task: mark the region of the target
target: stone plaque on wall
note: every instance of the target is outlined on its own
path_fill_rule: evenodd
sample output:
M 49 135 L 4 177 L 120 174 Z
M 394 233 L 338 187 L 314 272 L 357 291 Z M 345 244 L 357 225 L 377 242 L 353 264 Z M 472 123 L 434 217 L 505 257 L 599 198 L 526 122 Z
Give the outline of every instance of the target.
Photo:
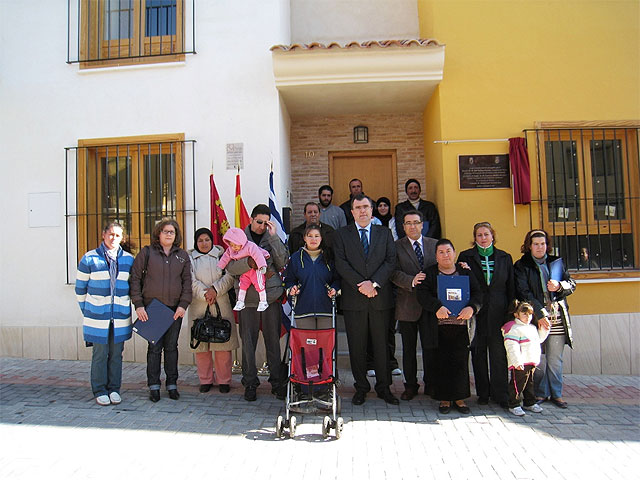
M 487 189 L 510 188 L 511 184 L 510 179 L 510 171 L 508 154 L 500 154 L 496 155 L 459 155 L 458 159 L 459 169 L 459 181 L 460 189 Z
M 237 168 L 243 169 L 243 143 L 232 143 L 230 144 L 226 144 L 226 169 L 233 170 Z

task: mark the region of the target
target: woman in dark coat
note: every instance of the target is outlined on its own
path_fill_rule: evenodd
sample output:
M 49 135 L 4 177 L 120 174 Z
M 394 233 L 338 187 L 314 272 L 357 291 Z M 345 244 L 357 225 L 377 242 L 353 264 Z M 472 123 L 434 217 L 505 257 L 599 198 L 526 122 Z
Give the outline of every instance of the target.
M 457 261 L 466 263 L 474 274 L 482 289 L 483 297 L 483 305 L 476 318 L 476 330 L 474 340 L 471 346 L 472 360 L 476 390 L 479 405 L 488 405 L 489 396 L 495 402 L 507 409 L 507 393 L 508 377 L 507 360 L 501 328 L 509 319 L 509 306 L 515 297 L 513 262 L 511 255 L 502 250 L 495 248 L 495 231 L 489 222 L 482 222 L 474 225 L 474 246 L 460 253 Z
M 576 284 L 567 271 L 566 263 L 562 262 L 562 269 L 559 269 L 558 278 L 554 278 L 555 267 L 561 263 L 561 258 L 549 254 L 552 250 L 548 234 L 543 229 L 527 232 L 521 250 L 523 254 L 514 266 L 517 299 L 530 302 L 534 309 L 534 323 L 547 323 L 551 326 L 549 335 L 543 344 L 543 356 L 534 377 L 535 394 L 539 402 L 549 399 L 559 408 L 567 408 L 567 404 L 562 397 L 563 378 L 562 377 L 564 344 L 572 346 L 572 333 L 569 313 L 566 297 L 575 291 Z
M 455 263 L 456 254 L 452 243 L 447 239 L 441 239 L 436 244 L 436 264 L 425 269 L 425 278 L 417 287 L 417 297 L 420 304 L 430 314 L 431 320 L 429 329 L 437 340 L 435 385 L 433 398 L 440 401 L 439 411 L 444 414 L 450 411 L 452 400 L 456 409 L 462 413 L 469 413 L 470 409 L 464 401 L 470 394 L 468 363 L 469 349 L 469 341 L 473 336 L 474 315 L 478 312 L 482 304 L 482 294 L 481 289 L 472 272 Z M 467 304 L 456 316 L 452 316 L 450 310 L 444 306 L 438 296 L 438 277 L 455 275 L 469 276 L 470 298 Z

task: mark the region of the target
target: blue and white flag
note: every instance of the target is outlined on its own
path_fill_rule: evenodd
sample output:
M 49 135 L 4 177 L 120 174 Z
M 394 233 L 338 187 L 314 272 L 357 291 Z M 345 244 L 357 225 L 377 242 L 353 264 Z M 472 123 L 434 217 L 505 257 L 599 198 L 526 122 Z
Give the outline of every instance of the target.
M 271 171 L 269 177 L 269 207 L 271 216 L 271 220 L 275 223 L 278 235 L 282 242 L 286 244 L 287 240 L 287 236 L 284 229 L 284 225 L 280 214 L 280 210 L 275 193 L 273 181 L 273 171 Z

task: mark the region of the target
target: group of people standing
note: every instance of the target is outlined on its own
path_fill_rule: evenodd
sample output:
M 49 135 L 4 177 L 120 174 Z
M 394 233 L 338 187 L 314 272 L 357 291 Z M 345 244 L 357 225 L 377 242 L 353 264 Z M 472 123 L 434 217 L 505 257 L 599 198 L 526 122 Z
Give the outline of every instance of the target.
M 370 388 L 367 371 L 374 367 L 376 396 L 395 406 L 400 402 L 390 390 L 396 322 L 402 338 L 404 390 L 400 398 L 408 402 L 420 393 L 417 375 L 417 340 L 421 338 L 424 393 L 439 401 L 439 412 L 448 413 L 452 407 L 469 414 L 465 400 L 471 396 L 467 357 L 471 351 L 478 404 L 486 404 L 491 400 L 515 412 L 524 390 L 524 408 L 540 412 L 538 404 L 548 399 L 563 409 L 568 406 L 562 397 L 562 354 L 565 343 L 571 345 L 571 330 L 566 298 L 576 286 L 564 267 L 561 279 L 551 278 L 552 255 L 549 235 L 542 230 L 531 230 L 524 239 L 521 258 L 514 265 L 510 254 L 495 247 L 497 233 L 487 221 L 473 226 L 473 246 L 457 255 L 451 240 L 440 238 L 440 220 L 434 204 L 420 199 L 420 183 L 412 178 L 404 185 L 409 199 L 398 205 L 392 217 L 389 198 L 383 197 L 376 202 L 362 193 L 362 181 L 355 179 L 350 182 L 349 216 L 342 207 L 331 205 L 333 190 L 326 184 L 318 191 L 319 203 L 309 202 L 304 207 L 305 222 L 291 231 L 288 248 L 280 241 L 266 205 L 255 206 L 245 231 L 224 236 L 229 254 L 213 243 L 213 234 L 206 227 L 196 230 L 192 251 L 183 251 L 179 225 L 172 219 L 160 221 L 154 229 L 151 243 L 134 258 L 122 249 L 123 228 L 114 222 L 104 228 L 102 245 L 84 255 L 79 265 L 76 291 L 84 319 L 84 340 L 93 345 L 91 384 L 97 403 L 104 405 L 120 403 L 123 342 L 131 337 L 130 300 L 141 322 L 147 320 L 146 306 L 155 298 L 173 310 L 175 322 L 159 341 L 147 347 L 147 377 L 151 401 L 160 400 L 160 366 L 163 351 L 168 397 L 178 400 L 178 334 L 188 306 L 191 320 L 203 316 L 206 308 L 217 304 L 222 316 L 232 321 L 231 339 L 224 344 L 201 343 L 194 354 L 202 393 L 217 385 L 221 393 L 230 392 L 232 352 L 239 345 L 229 294 L 233 288 L 240 294 L 237 306 L 242 347 L 242 380 L 245 401 L 256 401 L 259 382 L 255 358 L 259 330 L 263 332 L 272 393 L 282 400 L 286 394 L 287 376 L 280 352 L 281 302 L 284 294 L 295 298 L 295 323 L 298 328 L 330 328 L 333 298 L 339 295 L 345 325 L 355 389 L 352 404 L 362 405 Z M 469 277 L 470 296 L 466 306 L 455 316 L 444 306 L 438 294 L 438 278 L 459 275 Z M 534 377 L 535 348 L 520 355 L 520 348 L 531 339 L 516 332 L 531 317 L 539 332 L 545 355 Z M 531 377 L 535 378 L 535 396 L 531 395 Z M 241 278 L 254 271 L 251 283 Z M 515 299 L 523 303 L 515 310 L 511 307 Z M 508 370 L 514 371 L 509 383 Z

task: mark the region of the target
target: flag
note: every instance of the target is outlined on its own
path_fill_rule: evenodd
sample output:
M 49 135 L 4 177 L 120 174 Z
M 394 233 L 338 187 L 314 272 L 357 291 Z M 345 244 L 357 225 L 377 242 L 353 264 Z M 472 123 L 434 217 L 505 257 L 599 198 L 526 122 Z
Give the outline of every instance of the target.
M 273 171 L 271 170 L 269 177 L 269 206 L 271 219 L 275 225 L 277 233 L 282 242 L 286 244 L 287 239 L 282 219 L 279 212 L 279 208 L 273 184 Z M 291 307 L 286 296 L 284 296 L 282 302 L 282 313 L 281 336 L 282 336 L 291 329 L 291 323 L 290 316 L 292 308 Z M 282 276 L 283 272 L 281 270 L 280 275 Z
M 269 177 L 269 205 L 271 220 L 275 222 L 277 233 L 282 242 L 286 244 L 287 238 L 284 228 L 284 225 L 280 213 L 280 209 L 277 200 L 273 184 L 273 171 L 271 171 Z
M 220 246 L 225 246 L 222 239 L 223 236 L 230 227 L 228 220 L 220 199 L 214 180 L 213 173 L 210 176 L 210 201 L 211 223 L 211 230 L 214 236 L 213 243 Z
M 235 201 L 235 227 L 243 229 L 250 223 L 250 218 L 245 207 L 241 197 L 240 178 L 239 173 L 237 173 L 236 178 Z

